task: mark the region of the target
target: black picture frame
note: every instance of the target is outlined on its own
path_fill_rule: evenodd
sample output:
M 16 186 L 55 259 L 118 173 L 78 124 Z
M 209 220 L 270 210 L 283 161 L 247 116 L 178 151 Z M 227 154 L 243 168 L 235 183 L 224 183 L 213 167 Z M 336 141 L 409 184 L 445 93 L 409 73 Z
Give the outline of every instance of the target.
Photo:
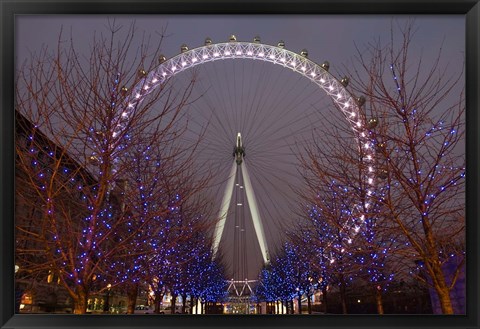
M 478 0 L 439 0 L 435 1 L 419 0 L 369 0 L 365 1 L 343 0 L 251 0 L 245 1 L 223 0 L 127 0 L 123 1 L 103 0 L 97 1 L 83 0 L 79 1 L 55 0 L 0 0 L 1 34 L 0 44 L 1 60 L 0 160 L 0 194 L 2 249 L 0 256 L 1 269 L 0 274 L 0 324 L 2 329 L 19 328 L 213 328 L 359 328 L 363 327 L 376 328 L 479 328 L 478 308 L 479 286 L 479 244 L 478 207 L 480 203 L 478 177 L 480 151 L 479 142 L 480 81 L 479 77 L 480 27 L 480 5 Z M 354 14 L 369 15 L 392 14 L 461 14 L 466 15 L 466 69 L 467 141 L 466 145 L 467 163 L 466 205 L 467 221 L 467 315 L 436 316 L 391 315 L 379 316 L 375 315 L 283 316 L 247 316 L 223 315 L 193 316 L 183 315 L 173 316 L 97 315 L 93 316 L 63 315 L 30 315 L 14 314 L 14 152 L 14 110 L 14 61 L 15 17 L 19 15 L 34 15 L 58 14 L 251 14 Z

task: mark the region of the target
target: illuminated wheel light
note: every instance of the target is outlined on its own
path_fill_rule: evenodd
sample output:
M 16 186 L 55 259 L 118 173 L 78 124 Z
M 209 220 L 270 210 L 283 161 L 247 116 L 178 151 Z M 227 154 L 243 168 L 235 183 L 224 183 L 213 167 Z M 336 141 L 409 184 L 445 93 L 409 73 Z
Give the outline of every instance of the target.
M 225 54 L 226 56 L 230 56 L 231 54 L 231 52 L 230 51 L 226 51 Z
M 153 78 L 152 81 L 152 83 L 156 83 L 158 80 L 159 79 Z
M 342 97 L 341 93 L 339 93 L 336 95 L 337 99 L 341 99 Z
M 372 191 L 369 190 L 367 193 L 368 196 L 371 196 L 372 195 Z
M 370 166 L 369 168 L 369 172 L 373 172 L 373 170 L 374 172 L 373 167 Z
M 149 88 L 149 86 L 147 84 L 145 87 L 144 85 L 144 90 L 148 90 Z
M 350 244 L 352 243 L 352 239 L 350 238 L 346 241 Z
M 271 59 L 275 59 L 275 57 L 272 53 L 269 57 Z
M 357 122 L 357 127 L 361 127 L 361 125 L 362 125 L 360 121 Z
M 194 57 L 192 60 L 193 63 L 197 62 L 197 58 Z
M 214 52 L 214 57 L 218 57 L 219 55 L 219 53 L 217 51 L 215 54 Z
M 311 72 L 310 74 L 313 78 L 314 76 L 315 78 L 316 74 L 315 72 Z
M 306 67 L 304 66 L 302 66 L 301 69 L 304 73 L 306 71 Z
M 123 116 L 124 118 L 128 116 L 128 112 L 123 112 L 122 114 L 122 118 Z M 129 106 L 127 107 L 132 107 L 130 105 L 131 105 L 130 103 Z
M 252 56 L 253 54 L 250 50 L 249 52 L 248 50 L 247 55 Z
M 321 78 L 320 81 L 321 83 L 325 83 L 325 79 Z
M 327 88 L 331 91 L 335 90 L 333 89 L 335 88 L 331 85 Z
M 241 55 L 243 53 L 241 51 L 237 51 L 236 54 L 237 55 Z
M 163 72 L 162 75 L 164 77 L 166 77 L 167 73 L 165 72 Z
M 296 66 L 296 62 L 295 61 L 291 61 L 293 62 L 290 62 L 291 67 L 292 66 Z
M 363 137 L 365 137 L 366 136 L 364 132 L 362 132 L 361 135 Z
M 372 160 L 372 156 L 371 155 L 367 155 L 366 157 L 368 160 Z
M 260 57 L 264 57 L 264 53 L 262 52 L 258 54 Z
M 173 66 L 172 69 L 173 72 L 175 72 L 177 68 L 175 67 L 177 66 Z
M 182 63 L 183 68 L 184 67 L 188 64 L 184 61 Z
M 203 59 L 207 59 L 209 57 L 207 55 L 203 55 Z
M 350 117 L 352 117 L 352 118 L 356 116 L 356 113 L 355 112 L 351 112 Z
M 354 230 L 357 234 L 358 233 L 360 228 L 357 226 L 354 228 Z
M 131 103 L 129 103 L 128 106 L 128 108 L 132 108 L 135 106 Z
M 286 61 L 286 59 L 285 58 L 281 58 L 281 60 L 284 64 Z
M 370 146 L 369 143 L 367 143 L 364 145 L 365 149 L 369 149 Z
M 139 99 L 141 95 L 138 93 L 134 96 L 138 99 L 138 97 Z

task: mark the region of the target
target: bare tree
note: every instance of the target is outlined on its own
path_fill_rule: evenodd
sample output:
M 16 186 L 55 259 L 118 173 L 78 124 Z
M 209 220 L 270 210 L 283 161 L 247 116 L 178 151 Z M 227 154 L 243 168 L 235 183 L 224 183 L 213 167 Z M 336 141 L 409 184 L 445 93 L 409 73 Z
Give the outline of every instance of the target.
M 368 129 L 368 135 L 376 152 L 375 172 L 377 180 L 371 192 L 374 204 L 365 200 L 369 189 L 362 187 L 362 179 L 369 168 L 351 132 L 338 124 L 338 118 L 329 118 L 321 137 L 328 141 L 307 146 L 302 165 L 305 170 L 305 177 L 314 196 L 322 193 L 330 182 L 335 181 L 335 185 L 348 188 L 352 204 L 361 205 L 357 218 L 366 211 L 367 202 L 371 211 L 377 207 L 378 211 L 370 215 L 381 221 L 379 242 L 390 240 L 396 261 L 409 268 L 415 267 L 415 261 L 420 261 L 424 269 L 418 279 L 432 287 L 439 296 L 442 312 L 446 314 L 454 313 L 449 293 L 464 267 L 464 194 L 465 160 L 464 148 L 464 100 L 461 83 L 463 70 L 453 77 L 441 66 L 441 50 L 433 62 L 425 63 L 421 57 L 410 57 L 413 24 L 410 22 L 398 28 L 401 37 L 398 42 L 394 38 L 395 30 L 392 26 L 391 43 L 384 47 L 378 42 L 367 45 L 364 50 L 359 48 L 354 68 L 346 71 L 351 77 L 351 87 L 354 93 L 366 96 L 369 107 L 365 109 L 365 123 Z M 453 262 L 456 266 L 454 274 L 447 273 L 443 264 Z M 353 218 L 350 225 L 364 232 L 365 226 Z
M 16 129 L 24 132 L 24 143 L 17 146 L 17 171 L 23 173 L 17 182 L 25 192 L 17 193 L 17 209 L 23 209 L 16 218 L 18 243 L 15 256 L 24 264 L 20 267 L 26 273 L 53 272 L 74 301 L 74 313 L 85 313 L 89 294 L 110 289 L 113 284 L 121 283 L 117 275 L 110 270 L 121 254 L 126 254 L 132 240 L 146 225 L 149 220 L 135 220 L 132 216 L 139 216 L 125 205 L 124 192 L 120 183 L 125 181 L 125 173 L 132 168 L 135 151 L 147 149 L 168 138 L 174 138 L 183 107 L 187 104 L 193 82 L 181 91 L 173 91 L 168 80 L 158 87 L 145 93 L 150 83 L 148 74 L 157 64 L 162 37 L 155 48 L 149 47 L 153 40 L 144 35 L 139 37 L 134 25 L 125 29 L 110 21 L 105 35 L 95 36 L 89 55 L 85 56 L 75 47 L 73 39 L 64 42 L 64 34 L 60 33 L 57 50 L 53 52 L 43 48 L 18 70 L 16 82 L 16 109 L 31 125 Z M 123 229 L 127 224 L 132 226 L 129 232 Z

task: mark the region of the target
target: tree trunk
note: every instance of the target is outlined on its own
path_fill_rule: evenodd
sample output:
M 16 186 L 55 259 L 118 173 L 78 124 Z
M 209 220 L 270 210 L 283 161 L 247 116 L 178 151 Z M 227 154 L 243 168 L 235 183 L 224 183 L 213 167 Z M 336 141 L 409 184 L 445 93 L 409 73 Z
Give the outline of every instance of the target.
M 159 292 L 161 291 L 157 291 L 155 292 L 154 301 L 154 313 L 159 314 L 160 312 L 161 304 L 163 297 L 163 293 Z
M 377 313 L 380 314 L 384 314 L 383 303 L 381 287 L 379 290 L 376 286 L 375 291 L 375 296 L 377 309 Z M 379 285 L 378 287 L 380 287 Z
M 74 305 L 74 314 L 85 314 L 86 312 L 88 295 L 86 289 L 82 286 L 77 286 L 76 289 L 76 296 L 72 296 L 73 301 Z
M 171 314 L 175 314 L 176 302 L 177 296 L 176 294 L 172 294 L 171 303 Z
M 192 314 L 193 314 L 194 301 L 194 297 L 192 296 L 190 296 L 190 309 L 189 313 Z
M 183 294 L 182 297 L 182 314 L 185 314 L 186 312 L 186 298 L 187 298 L 186 294 Z
M 136 304 L 136 300 L 138 295 L 138 290 L 139 284 L 137 283 L 133 283 L 135 284 L 129 284 L 127 287 L 127 314 L 134 314 L 134 312 Z
M 302 295 L 300 293 L 296 294 L 298 295 L 298 314 L 302 314 L 302 304 L 301 299 Z
M 434 260 L 429 262 L 431 268 L 430 275 L 434 285 L 434 288 L 438 296 L 442 313 L 445 314 L 454 314 L 453 306 L 451 302 L 450 292 L 446 283 L 444 274 L 441 268 L 440 262 L 438 260 Z
M 340 293 L 342 308 L 342 313 L 344 314 L 348 314 L 347 306 L 346 295 L 346 288 L 344 283 L 342 282 L 341 286 L 340 287 Z
M 307 300 L 308 314 L 312 314 L 311 295 L 309 294 L 307 294 Z
M 326 286 L 322 288 L 322 293 L 324 308 L 324 312 L 327 313 L 328 311 L 328 301 L 327 290 Z
M 293 299 L 290 300 L 291 314 L 294 314 L 294 304 Z

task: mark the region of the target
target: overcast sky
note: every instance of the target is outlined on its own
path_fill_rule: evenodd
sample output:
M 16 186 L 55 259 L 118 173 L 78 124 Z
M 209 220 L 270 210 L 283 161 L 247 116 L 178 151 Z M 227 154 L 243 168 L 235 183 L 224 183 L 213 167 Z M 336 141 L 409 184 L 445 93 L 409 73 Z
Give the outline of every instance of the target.
M 361 48 L 376 37 L 385 42 L 389 42 L 391 22 L 400 22 L 413 17 L 367 16 L 294 16 L 257 15 L 252 16 L 123 16 L 117 17 L 118 23 L 126 25 L 135 20 L 138 30 L 152 33 L 159 32 L 166 28 L 167 33 L 162 45 L 162 52 L 169 58 L 179 53 L 181 44 L 185 44 L 191 48 L 202 46 L 206 37 L 212 38 L 213 42 L 226 42 L 231 34 L 236 35 L 238 41 L 251 41 L 256 35 L 260 36 L 262 43 L 276 45 L 278 41 L 283 40 L 287 49 L 298 53 L 304 48 L 308 49 L 310 59 L 317 63 L 328 60 L 334 75 L 350 65 L 357 45 Z M 58 34 L 62 25 L 65 31 L 71 30 L 77 49 L 82 49 L 87 52 L 94 32 L 105 32 L 106 16 L 40 16 L 31 15 L 17 17 L 15 33 L 17 64 L 28 58 L 30 52 L 38 50 L 43 44 L 55 49 L 57 42 Z M 423 55 L 426 63 L 437 55 L 437 51 L 443 43 L 443 65 L 448 65 L 451 74 L 460 71 L 464 61 L 465 35 L 465 21 L 463 15 L 451 16 L 415 16 L 416 32 L 410 55 L 414 58 Z M 266 160 L 261 160 L 261 154 L 266 154 L 273 149 L 280 150 L 293 140 L 284 143 L 272 142 L 256 149 L 253 144 L 261 144 L 253 133 L 246 137 L 248 163 L 257 197 L 261 208 L 274 208 L 264 212 L 262 217 L 268 242 L 273 250 L 279 235 L 279 217 L 283 216 L 289 208 L 280 196 L 276 199 L 275 194 L 284 189 L 278 176 L 267 179 L 254 176 L 265 176 L 280 169 L 269 164 Z M 262 103 L 266 115 L 263 121 L 249 124 L 258 126 L 256 130 L 259 137 L 262 130 L 274 129 L 272 135 L 286 124 L 292 132 L 306 125 L 300 122 L 298 127 L 290 123 L 299 116 L 290 110 L 287 114 L 278 115 L 266 105 Z M 219 157 L 217 162 L 221 164 L 223 175 L 231 168 L 231 155 L 237 123 L 233 121 L 231 130 L 225 131 L 224 135 L 213 134 L 210 138 L 214 139 L 217 135 L 225 147 L 220 152 L 227 153 Z M 295 79 L 290 72 L 277 73 L 278 68 L 272 68 L 270 74 L 271 83 Z M 257 246 L 251 242 L 252 256 L 255 260 L 251 262 L 249 276 L 254 276 L 261 261 Z M 306 108 L 318 110 L 313 104 L 325 101 L 325 95 L 320 92 L 317 96 L 310 96 Z M 242 64 L 232 68 L 221 67 L 237 74 L 240 70 L 245 74 L 255 74 Z M 256 92 L 238 97 L 256 98 L 261 86 L 255 86 Z M 247 225 L 248 240 L 254 241 L 254 237 L 251 226 Z M 285 163 L 286 169 L 291 160 L 277 158 L 275 163 Z M 231 119 L 220 117 L 217 125 L 222 124 Z M 270 99 L 272 109 L 277 106 L 274 102 L 279 96 Z M 263 167 L 255 168 L 255 158 Z M 218 82 L 219 86 L 228 83 L 233 79 L 226 79 L 225 83 Z M 281 137 L 290 138 L 294 133 L 281 135 Z M 232 92 L 227 92 L 224 88 L 224 93 L 232 97 Z M 307 87 L 302 92 L 302 96 L 308 93 Z M 227 225 L 226 230 L 233 230 L 232 226 Z M 208 89 L 212 84 L 202 87 Z M 286 209 L 279 211 L 284 205 Z M 206 68 L 203 73 L 208 74 Z M 253 79 L 260 79 L 256 75 Z

